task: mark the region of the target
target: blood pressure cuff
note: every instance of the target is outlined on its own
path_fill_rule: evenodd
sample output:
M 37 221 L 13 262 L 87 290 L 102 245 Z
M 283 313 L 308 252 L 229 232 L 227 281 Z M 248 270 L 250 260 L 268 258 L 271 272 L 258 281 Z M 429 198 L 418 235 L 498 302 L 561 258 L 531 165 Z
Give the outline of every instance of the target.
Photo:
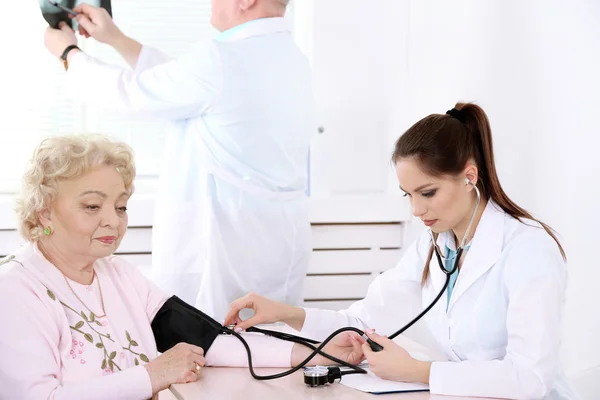
M 153 331 L 158 351 L 164 352 L 181 342 L 192 344 L 201 347 L 206 354 L 214 341 L 219 334 L 222 328 L 221 324 L 204 313 L 181 300 L 176 295 L 167 300 L 159 310 L 152 322 L 151 327 Z

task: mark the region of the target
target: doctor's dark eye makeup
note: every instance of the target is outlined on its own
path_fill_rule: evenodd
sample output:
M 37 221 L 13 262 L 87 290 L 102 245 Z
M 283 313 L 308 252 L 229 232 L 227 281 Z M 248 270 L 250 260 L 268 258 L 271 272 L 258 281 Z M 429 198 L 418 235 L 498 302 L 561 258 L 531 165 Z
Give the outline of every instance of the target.
M 425 191 L 427 192 L 422 192 L 422 196 L 427 198 L 431 198 L 432 197 L 436 194 L 437 190 L 438 189 L 433 189 L 435 190 Z

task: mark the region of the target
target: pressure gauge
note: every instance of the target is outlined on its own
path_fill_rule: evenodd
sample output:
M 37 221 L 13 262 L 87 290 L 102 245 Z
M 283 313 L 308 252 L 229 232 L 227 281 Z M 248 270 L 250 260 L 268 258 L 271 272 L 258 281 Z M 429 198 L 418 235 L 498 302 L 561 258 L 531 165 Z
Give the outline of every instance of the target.
M 329 370 L 327 367 L 319 366 L 312 367 L 304 367 L 304 381 L 308 386 L 313 387 L 320 386 L 324 385 L 328 383 L 328 376 Z

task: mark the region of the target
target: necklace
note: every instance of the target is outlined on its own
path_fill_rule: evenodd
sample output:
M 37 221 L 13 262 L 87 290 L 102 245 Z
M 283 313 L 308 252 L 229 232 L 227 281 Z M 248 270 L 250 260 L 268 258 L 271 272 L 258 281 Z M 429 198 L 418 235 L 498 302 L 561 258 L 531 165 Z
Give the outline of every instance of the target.
M 97 282 L 99 291 L 102 310 L 103 315 L 96 315 L 81 299 L 76 293 L 71 286 L 68 279 L 64 273 L 57 267 L 54 261 L 50 258 L 41 245 L 38 241 L 38 248 L 42 254 L 54 267 L 60 271 L 64 278 L 67 285 L 71 291 L 74 295 L 79 301 L 88 311 L 96 316 L 96 318 L 102 318 L 106 317 L 106 313 L 104 304 L 102 291 L 100 282 L 95 270 L 93 270 L 93 275 L 92 284 L 95 280 Z

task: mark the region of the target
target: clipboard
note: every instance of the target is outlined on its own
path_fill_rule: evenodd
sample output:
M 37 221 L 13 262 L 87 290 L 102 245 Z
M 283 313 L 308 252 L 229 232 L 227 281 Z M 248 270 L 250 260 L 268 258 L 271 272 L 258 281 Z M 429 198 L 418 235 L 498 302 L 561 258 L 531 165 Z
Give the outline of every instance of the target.
M 43 17 L 51 27 L 57 29 L 60 22 L 65 21 L 73 30 L 73 20 L 69 18 L 69 14 L 66 10 L 72 9 L 81 4 L 85 3 L 106 9 L 109 14 L 112 18 L 112 9 L 111 0 L 38 0 L 39 2 L 41 12 Z M 53 4 L 51 3 L 56 3 L 58 7 Z

